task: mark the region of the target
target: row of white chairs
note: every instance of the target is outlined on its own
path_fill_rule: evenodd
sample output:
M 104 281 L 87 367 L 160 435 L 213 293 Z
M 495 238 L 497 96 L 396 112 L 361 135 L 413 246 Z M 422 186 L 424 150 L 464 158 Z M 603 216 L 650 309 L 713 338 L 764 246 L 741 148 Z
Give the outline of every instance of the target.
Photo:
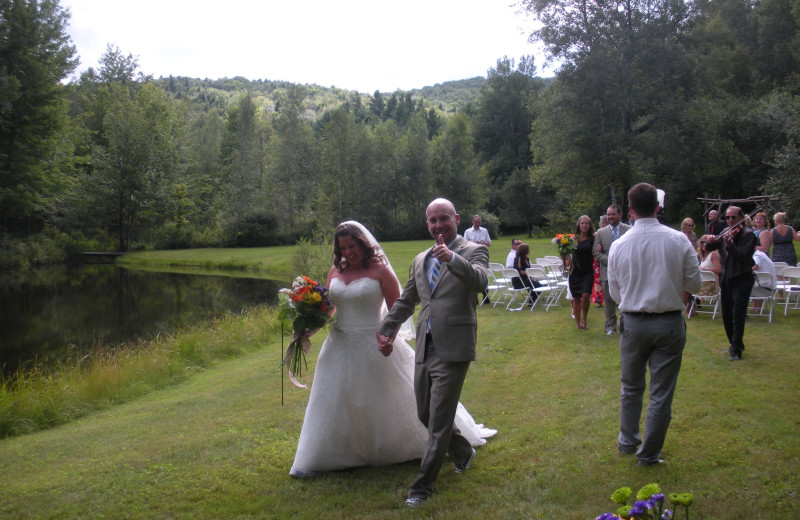
M 756 273 L 755 283 L 748 307 L 748 316 L 767 316 L 769 324 L 773 321 L 775 305 L 784 304 L 784 316 L 788 315 L 788 310 L 800 310 L 800 267 L 780 266 L 780 273 L 774 279 L 771 273 L 761 272 Z M 695 313 L 710 313 L 715 320 L 717 314 L 720 310 L 720 290 L 711 295 L 694 295 L 688 314 L 690 318 Z M 713 282 L 717 279 L 711 271 L 701 271 L 702 282 Z M 711 306 L 710 310 L 706 307 L 697 306 L 698 299 L 704 305 Z
M 498 263 L 490 263 L 490 270 L 492 275 L 486 295 L 481 304 L 491 300 L 493 307 L 503 303 L 507 310 L 514 311 L 522 310 L 527 304 L 532 311 L 537 305 L 543 305 L 547 311 L 554 306 L 561 306 L 560 301 L 567 287 L 567 282 L 562 275 L 560 258 L 556 257 L 557 263 L 548 259 L 544 264 L 533 264 L 526 271 L 527 277 L 539 287 L 529 288 L 523 284 L 518 272 L 512 268 L 508 268 Z

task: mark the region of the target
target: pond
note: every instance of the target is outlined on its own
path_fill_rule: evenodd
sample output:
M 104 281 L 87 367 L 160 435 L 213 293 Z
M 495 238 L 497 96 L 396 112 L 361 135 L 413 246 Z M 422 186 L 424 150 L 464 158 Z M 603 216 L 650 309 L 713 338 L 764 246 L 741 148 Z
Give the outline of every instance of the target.
M 36 270 L 22 277 L 0 279 L 0 365 L 4 374 L 13 373 L 19 366 L 34 362 L 51 363 L 80 356 L 98 346 L 115 345 L 137 339 L 153 339 L 157 334 L 173 333 L 180 329 L 229 312 L 239 313 L 243 310 L 261 304 L 277 304 L 277 289 L 289 284 L 273 280 L 206 275 L 179 274 L 126 269 L 110 265 L 83 265 Z

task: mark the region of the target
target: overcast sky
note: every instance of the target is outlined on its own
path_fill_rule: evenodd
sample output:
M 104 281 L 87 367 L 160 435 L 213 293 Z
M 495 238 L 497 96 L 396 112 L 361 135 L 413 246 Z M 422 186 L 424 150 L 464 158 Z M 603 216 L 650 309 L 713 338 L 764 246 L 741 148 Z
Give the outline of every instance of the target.
M 171 75 L 213 79 L 238 76 L 342 88 L 367 93 L 423 88 L 447 81 L 482 76 L 504 56 L 517 60 L 524 54 L 535 54 L 538 75 L 551 76 L 552 72 L 543 68 L 543 58 L 527 40 L 533 24 L 518 12 L 510 0 L 281 0 L 61 0 L 61 5 L 71 11 L 69 33 L 82 61 L 77 73 L 96 66 L 108 43 L 117 45 L 123 53 L 137 55 L 141 72 L 158 77 Z

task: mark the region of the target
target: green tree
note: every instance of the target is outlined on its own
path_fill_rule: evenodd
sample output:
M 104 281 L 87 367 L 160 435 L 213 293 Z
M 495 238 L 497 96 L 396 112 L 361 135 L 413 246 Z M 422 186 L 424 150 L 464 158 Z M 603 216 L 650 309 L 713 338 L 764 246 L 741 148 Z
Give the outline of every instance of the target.
M 566 92 L 547 97 L 547 103 L 537 107 L 536 111 L 547 112 L 547 121 L 536 127 L 535 143 L 562 146 L 544 133 L 557 131 L 557 125 L 567 125 L 572 149 L 568 151 L 576 159 L 571 166 L 577 169 L 570 172 L 564 168 L 565 163 L 556 159 L 557 151 L 534 147 L 534 154 L 541 154 L 541 160 L 536 159 L 534 173 L 547 171 L 560 180 L 580 176 L 580 182 L 573 184 L 562 183 L 561 190 L 579 188 L 588 194 L 597 185 L 603 186 L 606 195 L 600 199 L 589 197 L 598 207 L 608 202 L 622 202 L 628 187 L 635 181 L 646 180 L 659 184 L 659 175 L 649 170 L 650 158 L 641 153 L 641 137 L 657 131 L 674 104 L 682 102 L 687 90 L 692 90 L 693 62 L 686 48 L 685 36 L 693 19 L 692 4 L 677 0 L 626 0 L 609 4 L 600 0 L 523 0 L 524 7 L 541 24 L 531 37 L 542 42 L 551 58 L 563 62 L 555 87 Z M 547 160 L 555 160 L 557 164 L 546 164 Z
M 132 91 L 119 84 L 108 85 L 109 100 L 102 127 L 105 146 L 95 145 L 92 160 L 93 168 L 86 178 L 86 187 L 90 204 L 96 214 L 95 222 L 101 223 L 116 236 L 119 250 L 127 251 L 133 242 L 146 230 L 162 223 L 171 217 L 162 211 L 168 206 L 168 198 L 173 189 L 173 179 L 183 166 L 184 160 L 176 143 L 176 134 L 181 130 L 171 101 L 164 91 L 150 84 L 142 85 L 140 89 Z
M 412 118 L 410 126 L 407 131 L 401 138 L 398 146 L 397 161 L 397 218 L 393 223 L 393 235 L 399 238 L 416 238 L 424 235 L 424 229 L 421 225 L 421 215 L 425 215 L 425 208 L 434 195 L 434 185 L 432 181 L 431 168 L 430 143 L 428 139 L 427 118 L 423 112 L 419 112 Z M 440 190 L 448 190 L 452 186 L 435 186 Z M 437 195 L 446 197 L 448 193 L 439 191 Z
M 488 70 L 487 80 L 483 87 L 472 117 L 476 145 L 489 188 L 487 209 L 497 215 L 501 209 L 509 207 L 505 198 L 507 191 L 503 189 L 516 171 L 529 169 L 532 159 L 530 135 L 533 116 L 528 107 L 531 98 L 543 88 L 543 81 L 534 77 L 536 70 L 532 57 L 525 56 L 517 66 L 514 59 L 505 58 L 497 60 L 497 66 Z M 513 218 L 502 223 L 507 228 L 513 221 L 525 226 L 525 221 Z M 533 190 L 531 185 L 525 192 Z
M 532 117 L 527 107 L 531 94 L 541 87 L 541 81 L 534 79 L 536 70 L 531 57 L 523 57 L 517 67 L 514 60 L 505 57 L 497 60 L 497 66 L 488 70 L 486 83 L 481 89 L 473 119 L 475 145 L 485 166 L 488 178 L 495 188 L 501 187 L 515 169 L 527 168 L 531 163 L 530 134 Z
M 63 97 L 64 89 L 60 81 L 76 67 L 75 49 L 66 32 L 69 12 L 61 8 L 57 0 L 0 0 L 0 232 L 28 233 L 30 224 L 40 222 L 53 194 L 52 188 L 58 184 L 58 172 L 47 168 L 44 164 L 60 141 L 59 133 L 66 123 L 66 108 Z
M 221 151 L 224 170 L 223 196 L 225 203 L 225 213 L 230 226 L 234 243 L 241 245 L 254 245 L 268 237 L 243 236 L 242 226 L 252 219 L 261 220 L 265 216 L 274 218 L 274 212 L 267 209 L 267 200 L 264 196 L 263 186 L 265 174 L 265 152 L 269 136 L 264 125 L 259 121 L 257 108 L 248 92 L 241 96 L 238 102 L 229 109 L 227 117 L 227 133 Z
M 312 205 L 317 187 L 318 148 L 316 147 L 312 130 L 305 117 L 307 91 L 305 87 L 293 84 L 280 99 L 274 120 L 275 138 L 270 141 L 269 152 L 270 156 L 268 178 L 270 200 L 276 201 L 275 210 L 283 217 L 278 221 L 282 231 L 287 234 L 313 225 L 314 215 Z
M 474 150 L 472 132 L 469 118 L 463 112 L 459 112 L 448 119 L 440 135 L 433 139 L 430 146 L 431 166 L 435 186 L 448 187 L 447 197 L 459 208 L 481 208 L 485 202 L 485 182 Z
M 355 161 L 356 145 L 354 141 L 355 124 L 354 115 L 342 107 L 328 113 L 329 117 L 321 131 L 320 142 L 320 157 L 322 168 L 321 198 L 326 201 L 334 221 L 340 222 L 352 215 L 352 208 L 358 204 L 358 196 L 361 186 L 358 181 Z

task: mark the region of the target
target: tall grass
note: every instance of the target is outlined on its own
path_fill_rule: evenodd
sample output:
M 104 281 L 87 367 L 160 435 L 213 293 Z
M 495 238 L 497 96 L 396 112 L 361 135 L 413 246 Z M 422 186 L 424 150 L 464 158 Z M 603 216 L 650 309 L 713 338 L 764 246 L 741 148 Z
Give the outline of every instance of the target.
M 156 389 L 164 388 L 183 380 L 192 373 L 206 368 L 216 361 L 261 348 L 279 332 L 281 326 L 275 317 L 275 309 L 261 307 L 249 310 L 237 315 L 229 314 L 218 319 L 171 336 L 162 336 L 153 341 L 145 341 L 113 348 L 97 346 L 93 353 L 72 361 L 49 365 L 38 363 L 20 368 L 14 375 L 0 382 L 0 437 L 18 435 L 59 425 L 111 405 L 129 401 Z

